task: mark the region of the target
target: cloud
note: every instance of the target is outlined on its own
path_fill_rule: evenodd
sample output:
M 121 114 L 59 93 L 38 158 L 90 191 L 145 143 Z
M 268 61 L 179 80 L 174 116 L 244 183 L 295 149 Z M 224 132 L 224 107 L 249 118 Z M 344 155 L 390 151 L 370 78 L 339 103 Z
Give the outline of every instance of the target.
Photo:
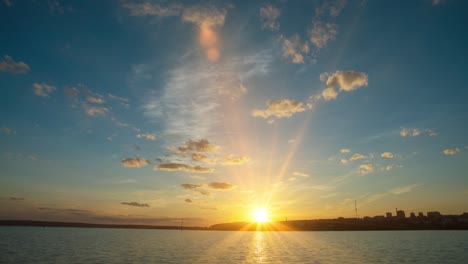
M 75 98 L 79 96 L 80 92 L 80 91 L 77 87 L 73 87 L 71 88 L 65 87 L 64 89 L 65 93 L 71 97 L 74 97 Z
M 9 197 L 8 200 L 17 202 L 20 201 L 24 201 L 25 199 L 26 198 L 18 197 Z
M 438 133 L 430 129 L 409 128 L 408 128 L 402 128 L 400 132 L 400 136 L 403 137 L 414 137 L 419 136 L 423 134 L 426 134 L 430 136 L 438 136 Z
M 173 146 L 169 147 L 170 150 L 185 153 L 183 152 L 195 151 L 200 152 L 211 153 L 217 151 L 220 147 L 220 146 L 212 144 L 211 145 L 207 139 L 194 140 L 190 139 L 183 145 L 178 147 Z
M 14 61 L 11 56 L 7 55 L 6 54 L 1 62 L 0 60 L 0 72 L 7 72 L 15 74 L 23 74 L 27 73 L 30 69 L 30 67 L 25 63 L 21 61 L 17 62 Z
M 92 103 L 101 104 L 105 103 L 105 101 L 101 98 L 92 96 L 88 96 L 87 99 L 87 101 Z
M 296 171 L 297 172 L 293 172 L 294 177 L 295 176 L 304 177 L 308 177 L 311 176 L 305 173 Z
M 405 137 L 413 136 L 414 137 L 421 135 L 421 130 L 414 128 L 413 129 L 409 128 L 402 128 L 400 132 L 400 136 Z
M 374 171 L 374 166 L 371 164 L 361 164 L 359 167 L 359 172 L 362 174 L 366 174 L 370 173 Z
M 225 165 L 240 165 L 246 163 L 250 161 L 250 157 L 240 156 L 228 155 L 230 156 L 225 157 L 222 164 Z
M 276 100 L 270 100 L 265 104 L 268 106 L 266 109 L 262 110 L 257 109 L 252 112 L 253 117 L 261 117 L 266 119 L 270 117 L 282 118 L 287 117 L 287 118 L 291 117 L 295 113 L 302 112 L 306 110 L 306 109 L 303 103 L 288 99 L 280 99 Z
M 348 162 L 348 160 L 346 159 L 342 159 L 339 161 L 343 164 L 347 164 Z
M 158 165 L 154 167 L 154 170 L 169 171 L 185 171 L 195 173 L 211 173 L 215 170 L 214 169 L 200 166 L 192 166 L 184 164 L 176 163 L 164 163 Z
M 446 155 L 455 155 L 460 152 L 460 149 L 459 148 L 455 148 L 453 149 L 447 149 L 443 150 L 443 153 Z
M 339 151 L 342 153 L 349 153 L 350 151 L 350 149 L 348 149 L 344 148 Z
M 330 100 L 335 99 L 340 91 L 349 92 L 355 90 L 360 87 L 368 85 L 368 76 L 364 73 L 357 72 L 353 70 L 349 70 L 345 71 L 337 71 L 330 75 L 327 73 L 323 73 L 320 77 L 322 81 L 326 80 L 326 84 L 327 88 L 322 91 L 322 97 L 326 100 Z
M 411 184 L 413 185 L 409 185 L 393 189 L 388 192 L 395 195 L 398 195 L 410 192 L 414 190 L 416 188 L 422 185 L 423 184 Z
M 190 199 L 185 199 L 184 201 L 188 203 L 192 203 L 192 200 Z
M 176 16 L 180 15 L 182 9 L 182 5 L 173 5 L 165 7 L 157 3 L 144 2 L 142 3 L 133 3 L 130 2 L 122 4 L 123 7 L 128 9 L 131 16 L 154 16 L 163 17 Z
M 432 0 L 432 5 L 434 6 L 441 5 L 445 3 L 445 0 Z
M 3 2 L 5 6 L 9 7 L 13 6 L 13 4 L 12 0 L 4 0 L 1 2 Z
M 166 73 L 168 79 L 162 89 L 146 96 L 144 106 L 144 115 L 163 129 L 161 133 L 175 135 L 185 138 L 203 138 L 212 135 L 213 131 L 222 129 L 226 116 L 222 114 L 227 100 L 236 100 L 247 93 L 247 88 L 244 84 L 255 78 L 263 76 L 269 72 L 273 57 L 271 50 L 264 50 L 258 53 L 241 56 L 233 56 L 226 60 L 222 60 L 214 65 L 210 63 L 200 63 L 198 59 L 194 57 L 183 61 L 179 66 Z
M 142 134 L 138 134 L 137 133 L 136 138 L 144 138 L 148 140 L 152 140 L 152 141 L 156 140 L 156 134 L 152 133 L 153 134 L 149 133 L 140 133 Z
M 349 160 L 352 161 L 366 158 L 367 157 L 359 153 L 354 154 Z
M 346 0 L 337 0 L 335 1 L 323 1 L 322 4 L 315 8 L 315 12 L 316 16 L 319 16 L 328 15 L 331 17 L 335 17 L 339 15 L 346 4 Z
M 9 135 L 15 135 L 16 133 L 17 132 L 12 129 L 8 127 L 3 126 L 0 128 L 0 132 L 1 131 L 6 134 Z
M 281 10 L 271 5 L 265 5 L 260 8 L 259 12 L 261 24 L 261 28 L 264 29 L 268 29 L 274 31 L 279 30 L 280 25 L 279 24 L 278 20 L 281 15 Z
M 200 46 L 204 49 L 206 57 L 209 61 L 214 62 L 218 60 L 221 57 L 219 35 L 216 30 L 216 28 L 223 25 L 227 11 L 225 9 L 221 9 L 213 7 L 201 6 L 194 6 L 185 9 L 182 16 L 182 20 L 185 22 L 189 22 L 197 25 L 199 29 L 199 42 Z
M 145 166 L 149 164 L 150 163 L 146 160 L 142 158 L 138 157 L 134 158 L 128 158 L 121 161 L 121 165 L 124 167 L 131 168 L 137 168 Z
M 88 116 L 92 116 L 105 115 L 109 112 L 109 109 L 105 107 L 101 107 L 91 106 L 84 104 L 83 107 L 85 111 L 85 112 Z
M 195 184 L 183 183 L 185 184 L 180 184 L 180 185 L 183 189 L 190 190 L 195 189 L 201 187 L 201 185 Z
M 328 22 L 327 23 L 320 21 L 314 21 L 310 30 L 309 29 L 310 42 L 318 49 L 325 48 L 329 41 L 330 41 L 335 39 L 337 34 L 337 28 L 336 24 Z
M 38 96 L 45 97 L 49 97 L 49 94 L 55 91 L 56 89 L 56 87 L 42 83 L 43 84 L 35 83 L 33 85 L 33 89 L 34 93 Z
M 393 159 L 394 157 L 393 153 L 389 152 L 383 152 L 381 155 L 382 158 Z
M 56 12 L 60 14 L 64 14 L 65 10 L 63 6 L 61 5 L 59 1 L 55 0 L 48 0 L 47 2 L 49 9 L 49 10 L 51 13 L 55 13 Z
M 235 188 L 235 186 L 229 183 L 221 182 L 212 182 L 208 184 L 207 183 L 207 187 L 212 188 L 210 189 L 222 190 L 226 190 Z
M 280 38 L 280 39 L 283 43 L 282 48 L 282 54 L 283 58 L 295 64 L 303 64 L 304 62 L 304 56 L 310 51 L 309 46 L 307 42 L 302 42 L 300 38 L 297 34 L 296 34 L 289 39 L 282 36 Z
M 197 175 L 190 175 L 189 177 L 193 179 L 200 180 L 204 180 L 207 178 Z
M 125 205 L 137 207 L 151 207 L 146 203 L 130 202 L 123 202 L 120 204 Z

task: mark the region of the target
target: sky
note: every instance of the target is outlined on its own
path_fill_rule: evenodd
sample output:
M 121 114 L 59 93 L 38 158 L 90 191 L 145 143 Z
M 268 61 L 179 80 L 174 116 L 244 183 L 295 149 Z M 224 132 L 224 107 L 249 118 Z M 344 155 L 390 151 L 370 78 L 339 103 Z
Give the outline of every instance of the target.
M 355 200 L 359 217 L 379 215 L 401 209 L 410 212 L 439 211 L 443 214 L 460 214 L 468 211 L 468 74 L 468 33 L 468 1 L 449 0 L 379 1 L 356 0 L 246 1 L 130 1 L 0 0 L 0 171 L 0 219 L 30 219 L 34 220 L 169 225 L 179 224 L 205 226 L 223 222 L 250 221 L 255 208 L 265 208 L 271 220 L 355 217 Z

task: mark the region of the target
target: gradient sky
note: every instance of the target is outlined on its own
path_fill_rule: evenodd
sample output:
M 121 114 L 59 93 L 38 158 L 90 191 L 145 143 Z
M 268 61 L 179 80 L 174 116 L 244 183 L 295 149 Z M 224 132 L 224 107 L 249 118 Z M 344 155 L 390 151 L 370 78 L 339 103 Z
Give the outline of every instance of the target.
M 43 0 L 31 1 L 1 0 L 0 5 L 0 189 L 0 218 L 109 223 L 178 224 L 182 217 L 186 225 L 209 225 L 221 222 L 250 221 L 253 208 L 266 207 L 272 220 L 354 217 L 354 201 L 357 200 L 359 216 L 378 215 L 400 208 L 408 213 L 437 210 L 444 214 L 459 214 L 468 211 L 468 89 L 468 33 L 468 2 L 459 0 L 369 1 L 216 1 L 81 1 Z

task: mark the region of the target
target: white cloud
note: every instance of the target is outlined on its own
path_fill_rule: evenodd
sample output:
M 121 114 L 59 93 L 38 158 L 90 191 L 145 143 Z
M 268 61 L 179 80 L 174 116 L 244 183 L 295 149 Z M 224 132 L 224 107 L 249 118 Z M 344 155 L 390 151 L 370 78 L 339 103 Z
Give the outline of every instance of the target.
M 145 166 L 149 164 L 150 163 L 146 160 L 142 158 L 138 157 L 134 158 L 128 158 L 121 161 L 121 165 L 124 167 L 131 168 L 137 168 Z
M 350 151 L 350 149 L 348 149 L 344 148 L 339 151 L 342 153 L 349 153 Z
M 152 141 L 156 140 L 156 134 L 152 133 L 139 133 L 141 134 L 137 134 L 136 137 L 139 138 L 144 138 L 148 140 L 152 140 Z
M 269 70 L 273 57 L 270 51 L 263 51 L 253 55 L 233 57 L 219 62 L 215 65 L 189 61 L 184 61 L 184 64 L 168 73 L 169 78 L 160 92 L 147 95 L 144 107 L 145 116 L 162 126 L 165 134 L 177 135 L 186 138 L 199 138 L 208 137 L 222 125 L 226 117 L 222 114 L 223 106 L 226 100 L 234 100 L 247 93 L 247 88 L 243 85 L 254 77 L 265 75 Z
M 314 21 L 310 30 L 309 29 L 310 42 L 318 49 L 325 48 L 329 41 L 330 41 L 335 39 L 337 34 L 337 28 L 336 24 L 330 22 L 326 23 L 321 21 Z
M 455 148 L 453 149 L 447 149 L 443 150 L 443 153 L 446 155 L 454 155 L 460 152 L 460 149 L 459 148 Z
M 93 103 L 98 104 L 102 104 L 106 102 L 102 99 L 103 98 L 92 96 L 88 96 L 87 99 L 87 101 Z
M 348 162 L 348 160 L 346 159 L 342 159 L 339 161 L 343 164 L 347 164 Z
M 123 7 L 129 10 L 131 16 L 155 16 L 162 17 L 177 16 L 181 14 L 182 9 L 182 5 L 161 6 L 160 4 L 156 3 L 145 2 L 141 3 L 134 3 L 128 2 L 123 4 Z
M 335 1 L 323 1 L 320 5 L 315 8 L 315 12 L 316 16 L 319 16 L 328 15 L 331 17 L 337 17 L 345 6 L 346 4 L 346 0 L 337 0 Z
M 295 172 L 293 172 L 294 177 L 295 176 L 304 177 L 309 177 L 309 175 L 305 173 L 297 171 Z
M 261 27 L 264 29 L 268 29 L 274 31 L 278 30 L 280 26 L 278 21 L 277 21 L 281 15 L 281 10 L 271 5 L 266 5 L 261 7 L 259 11 L 261 23 Z
M 271 100 L 267 102 L 267 108 L 263 110 L 256 109 L 251 113 L 255 117 L 261 117 L 266 119 L 270 117 L 282 118 L 287 117 L 287 118 L 291 117 L 295 113 L 302 112 L 306 110 L 306 109 L 303 103 L 288 99 L 280 99 L 278 100 Z
M 359 172 L 362 174 L 366 174 L 370 173 L 374 171 L 374 166 L 371 164 L 361 164 L 359 167 Z
M 23 74 L 27 73 L 30 69 L 30 67 L 25 63 L 21 61 L 17 62 L 14 61 L 11 56 L 7 55 L 6 54 L 1 62 L 0 60 L 0 72 L 7 72 L 15 74 Z
M 85 112 L 88 116 L 92 116 L 105 115 L 109 112 L 109 109 L 105 107 L 101 107 L 91 106 L 84 104 L 83 107 L 85 111 Z
M 419 136 L 421 133 L 422 132 L 418 129 L 402 128 L 402 130 L 400 132 L 400 136 L 405 137 L 412 136 L 416 137 L 414 136 Z
M 42 83 L 43 84 L 38 83 L 34 83 L 33 85 L 33 89 L 34 93 L 38 96 L 45 97 L 49 97 L 49 94 L 55 91 L 56 89 L 56 87 Z
M 359 153 L 354 154 L 349 160 L 352 161 L 366 158 L 367 157 Z
M 410 192 L 414 190 L 416 188 L 422 185 L 423 184 L 411 184 L 413 185 L 409 185 L 401 187 L 395 188 L 389 191 L 389 193 L 396 195 L 398 195 Z
M 282 48 L 282 52 L 283 58 L 293 63 L 298 64 L 303 64 L 304 62 L 304 56 L 310 51 L 309 46 L 307 42 L 302 42 L 299 36 L 296 34 L 289 39 L 284 37 L 285 36 L 281 36 L 280 39 L 283 43 Z
M 331 75 L 327 73 L 323 73 L 319 76 L 322 81 L 326 81 L 326 89 L 323 90 L 321 96 L 326 100 L 331 100 L 337 97 L 339 92 L 349 92 L 358 89 L 359 87 L 368 86 L 368 78 L 367 74 L 359 72 L 352 70 L 347 70 L 345 71 L 337 71 Z
M 382 159 L 383 158 L 391 159 L 395 157 L 394 156 L 393 153 L 389 152 L 383 152 L 381 155 Z

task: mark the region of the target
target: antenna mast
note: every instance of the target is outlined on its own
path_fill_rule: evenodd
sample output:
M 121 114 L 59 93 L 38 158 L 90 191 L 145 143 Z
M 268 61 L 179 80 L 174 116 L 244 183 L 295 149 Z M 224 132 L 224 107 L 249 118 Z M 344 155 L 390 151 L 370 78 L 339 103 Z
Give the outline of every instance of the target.
M 355 218 L 357 219 L 358 218 L 357 207 L 357 202 L 355 199 Z

